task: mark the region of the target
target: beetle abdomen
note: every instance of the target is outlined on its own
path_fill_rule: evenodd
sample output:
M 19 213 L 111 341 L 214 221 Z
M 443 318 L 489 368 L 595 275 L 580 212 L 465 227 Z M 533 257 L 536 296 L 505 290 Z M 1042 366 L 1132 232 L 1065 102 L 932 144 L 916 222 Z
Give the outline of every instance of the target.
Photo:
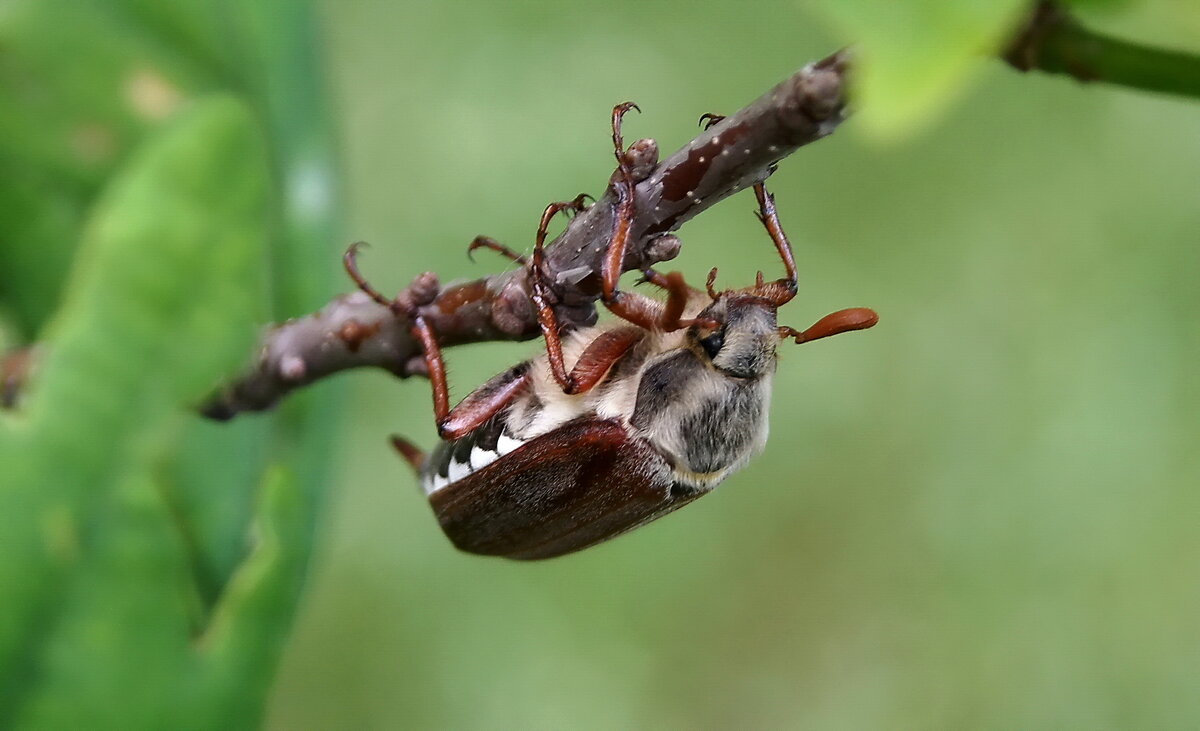
M 686 504 L 702 493 L 675 487 L 669 465 L 647 442 L 631 434 L 617 421 L 585 417 L 529 441 L 504 457 L 430 493 L 430 502 L 447 536 L 463 551 L 522 559 L 549 558 L 582 549 L 638 526 Z
M 427 496 L 483 468 L 524 444 L 523 440 L 513 438 L 505 428 L 506 421 L 501 413 L 458 440 L 440 443 L 430 455 L 422 470 L 421 483 Z

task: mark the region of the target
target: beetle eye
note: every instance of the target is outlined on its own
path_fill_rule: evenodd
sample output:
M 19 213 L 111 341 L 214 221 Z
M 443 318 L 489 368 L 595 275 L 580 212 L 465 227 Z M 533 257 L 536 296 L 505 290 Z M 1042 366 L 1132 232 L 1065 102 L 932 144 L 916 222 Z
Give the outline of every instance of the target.
M 724 332 L 719 330 L 704 338 L 699 341 L 710 359 L 715 358 L 722 347 L 724 343 Z

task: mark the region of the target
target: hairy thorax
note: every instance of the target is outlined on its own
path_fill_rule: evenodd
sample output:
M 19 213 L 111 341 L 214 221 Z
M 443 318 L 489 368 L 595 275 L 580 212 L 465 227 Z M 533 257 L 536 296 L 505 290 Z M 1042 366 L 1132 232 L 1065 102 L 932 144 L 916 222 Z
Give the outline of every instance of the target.
M 584 395 L 565 395 L 551 375 L 544 355 L 532 361 L 534 387 L 513 404 L 505 415 L 508 433 L 524 442 L 580 417 L 591 416 L 620 421 L 631 433 L 647 441 L 668 460 L 678 481 L 696 489 L 710 489 L 763 448 L 767 439 L 767 416 L 773 371 L 756 378 L 732 378 L 720 372 L 688 340 L 685 332 L 650 333 L 594 388 Z M 601 326 L 579 330 L 564 340 L 564 360 L 569 370 L 585 347 L 605 329 Z

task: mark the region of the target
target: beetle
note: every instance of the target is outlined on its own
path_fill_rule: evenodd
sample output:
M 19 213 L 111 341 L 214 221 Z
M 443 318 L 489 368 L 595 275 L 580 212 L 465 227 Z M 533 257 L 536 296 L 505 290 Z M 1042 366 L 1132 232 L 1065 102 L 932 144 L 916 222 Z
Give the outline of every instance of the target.
M 434 412 L 443 442 L 427 456 L 401 437 L 393 437 L 393 445 L 410 462 L 446 535 L 461 551 L 519 559 L 548 559 L 592 546 L 651 521 L 707 493 L 766 446 L 768 411 L 778 341 L 789 338 L 799 343 L 875 325 L 877 314 L 863 307 L 835 312 L 803 331 L 777 325 L 775 312 L 797 294 L 797 272 L 792 250 L 765 184 L 754 185 L 759 216 L 785 268 L 785 277 L 767 283 L 760 272 L 753 287 L 715 291 L 716 268 L 710 272 L 704 292 L 688 286 L 680 273 L 644 272 L 645 280 L 667 292 L 666 302 L 617 287 L 634 213 L 634 187 L 621 136 L 621 118 L 636 105 L 627 102 L 614 108 L 611 127 L 619 169 L 612 182 L 616 196 L 612 233 L 601 267 L 601 300 L 616 320 L 560 334 L 543 270 L 545 238 L 550 221 L 558 212 L 583 209 L 583 197 L 548 206 L 542 216 L 531 257 L 527 259 L 490 240 L 476 239 L 471 248 L 490 247 L 527 266 L 545 352 L 490 379 L 451 410 L 443 360 L 436 335 L 415 306 L 407 309 L 412 331 L 421 344 L 434 395 Z M 353 246 L 344 258 L 346 269 L 362 291 L 388 307 L 398 304 L 378 293 L 358 272 Z

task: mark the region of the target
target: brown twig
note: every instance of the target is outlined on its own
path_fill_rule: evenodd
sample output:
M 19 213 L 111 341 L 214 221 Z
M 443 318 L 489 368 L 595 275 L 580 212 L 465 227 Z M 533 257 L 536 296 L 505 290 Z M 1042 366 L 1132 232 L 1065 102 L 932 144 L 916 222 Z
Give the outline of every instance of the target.
M 643 269 L 677 256 L 681 243 L 669 233 L 719 201 L 768 177 L 777 163 L 802 146 L 831 134 L 844 118 L 847 53 L 840 52 L 800 70 L 743 109 L 707 129 L 661 163 L 656 142 L 647 138 L 634 143 L 625 154 L 635 182 L 636 213 L 622 270 Z M 423 373 L 420 345 L 410 334 L 408 318 L 360 293 L 341 296 L 316 313 L 275 327 L 267 333 L 251 371 L 224 388 L 202 410 L 211 418 L 228 419 L 242 412 L 268 409 L 296 388 L 352 367 L 380 367 L 402 377 Z M 526 340 L 540 334 L 527 271 L 523 269 L 446 286 L 419 312 L 433 327 L 442 346 L 493 340 Z M 615 194 L 611 184 L 602 197 L 572 220 L 565 231 L 546 249 L 545 270 L 558 321 L 572 328 L 595 322 L 602 258 L 610 238 Z M 431 275 L 421 275 L 412 287 L 426 289 L 437 284 Z
M 1035 7 L 1003 55 L 1004 60 L 1017 69 L 1024 72 L 1039 70 L 1047 73 L 1068 75 L 1082 82 L 1105 83 L 1200 99 L 1200 55 L 1156 48 L 1112 38 L 1089 30 L 1057 2 L 1042 0 Z

